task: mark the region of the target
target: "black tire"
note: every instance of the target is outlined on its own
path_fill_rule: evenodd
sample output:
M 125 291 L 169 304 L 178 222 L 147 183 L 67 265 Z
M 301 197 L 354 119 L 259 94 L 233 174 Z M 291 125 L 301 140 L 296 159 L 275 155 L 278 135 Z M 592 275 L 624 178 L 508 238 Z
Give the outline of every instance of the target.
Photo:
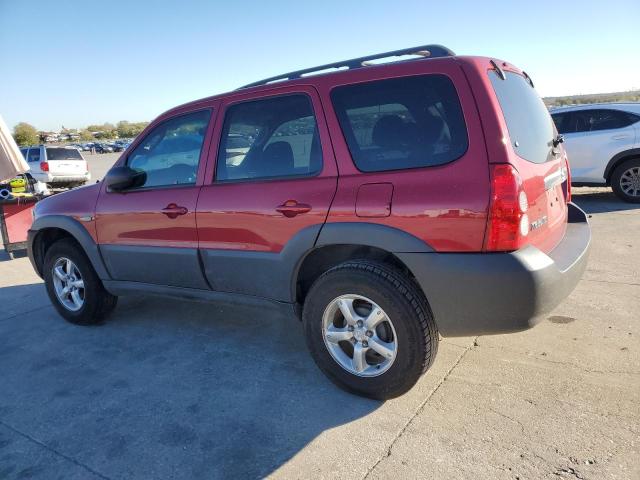
M 367 260 L 355 260 L 343 263 L 327 271 L 314 282 L 305 300 L 303 314 L 303 324 L 308 347 L 315 362 L 331 381 L 347 391 L 371 398 L 383 400 L 399 396 L 411 389 L 421 376 L 432 364 L 436 356 L 439 338 L 437 328 L 426 299 L 417 285 L 406 275 L 396 269 L 384 264 Z M 369 298 L 379 305 L 391 320 L 395 329 L 398 347 L 395 359 L 387 371 L 377 376 L 363 377 L 351 373 L 338 364 L 330 354 L 323 339 L 322 320 L 325 309 L 335 298 L 346 294 L 354 294 Z
M 47 250 L 44 261 L 43 272 L 47 293 L 52 303 L 60 315 L 71 323 L 81 325 L 91 325 L 100 323 L 115 307 L 117 303 L 117 297 L 107 292 L 81 247 L 74 240 L 65 238 L 56 242 Z M 64 257 L 72 261 L 80 272 L 84 285 L 84 301 L 82 307 L 76 311 L 72 311 L 65 307 L 57 297 L 53 280 L 53 268 L 57 261 Z
M 635 196 L 627 194 L 623 189 L 621 183 L 622 177 L 625 172 L 632 168 L 638 168 L 638 175 L 640 175 L 640 158 L 636 158 L 625 161 L 616 167 L 611 177 L 611 186 L 614 193 L 622 200 L 629 203 L 640 203 L 640 193 Z

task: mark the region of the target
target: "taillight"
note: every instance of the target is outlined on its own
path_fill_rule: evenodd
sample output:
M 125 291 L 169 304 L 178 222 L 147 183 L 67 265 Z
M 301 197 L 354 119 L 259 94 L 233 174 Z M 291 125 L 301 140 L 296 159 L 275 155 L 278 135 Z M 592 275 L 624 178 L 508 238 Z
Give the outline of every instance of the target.
M 527 213 L 528 207 L 528 199 L 522 187 L 522 181 L 516 169 L 508 164 L 497 164 L 491 166 L 491 193 L 485 242 L 485 251 L 513 251 L 522 247 L 529 232 L 529 221 Z
M 46 172 L 50 171 L 49 170 L 49 166 L 48 162 L 40 162 L 40 167 L 41 171 Z

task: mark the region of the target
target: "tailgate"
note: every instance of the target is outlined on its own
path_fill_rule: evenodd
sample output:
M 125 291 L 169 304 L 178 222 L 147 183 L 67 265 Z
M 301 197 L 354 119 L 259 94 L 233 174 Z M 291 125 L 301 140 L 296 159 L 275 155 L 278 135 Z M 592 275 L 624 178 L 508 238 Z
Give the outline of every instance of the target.
M 82 175 L 87 173 L 87 163 L 77 149 L 69 148 L 47 147 L 46 151 L 47 155 L 47 162 L 49 166 L 49 172 L 54 175 L 64 176 L 69 175 Z
M 502 111 L 508 132 L 510 146 L 508 160 L 519 173 L 528 202 L 529 232 L 527 236 L 527 243 L 535 246 L 546 253 L 550 252 L 563 238 L 567 225 L 568 179 L 566 157 L 552 119 L 546 107 L 527 77 L 520 73 L 512 71 L 498 72 L 490 69 L 489 76 Z

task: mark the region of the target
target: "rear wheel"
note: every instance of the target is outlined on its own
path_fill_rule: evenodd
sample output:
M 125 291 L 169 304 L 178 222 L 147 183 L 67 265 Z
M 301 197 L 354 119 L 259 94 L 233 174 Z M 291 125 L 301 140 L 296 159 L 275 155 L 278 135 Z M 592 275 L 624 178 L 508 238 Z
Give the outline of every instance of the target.
M 60 315 L 68 321 L 75 324 L 87 325 L 99 323 L 103 319 L 116 307 L 117 298 L 106 291 L 88 259 L 78 244 L 70 239 L 63 239 L 54 243 L 46 252 L 43 269 L 46 289 L 52 303 Z
M 425 298 L 417 286 L 401 272 L 383 264 L 363 260 L 346 262 L 324 273 L 313 285 L 306 298 L 303 314 L 304 329 L 308 346 L 317 365 L 338 386 L 351 392 L 377 399 L 387 399 L 395 397 L 408 391 L 431 365 L 437 352 L 438 336 L 436 327 Z
M 611 185 L 614 192 L 618 197 L 627 202 L 634 203 L 640 203 L 640 159 L 631 159 L 620 164 L 614 171 L 611 178 Z

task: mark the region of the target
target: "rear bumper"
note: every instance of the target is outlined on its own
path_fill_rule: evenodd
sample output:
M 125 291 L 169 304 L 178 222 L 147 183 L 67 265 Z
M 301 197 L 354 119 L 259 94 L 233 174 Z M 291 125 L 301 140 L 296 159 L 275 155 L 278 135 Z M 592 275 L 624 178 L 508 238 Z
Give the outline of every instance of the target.
M 74 175 L 59 175 L 48 173 L 32 173 L 32 176 L 37 180 L 44 183 L 48 183 L 52 184 L 61 183 L 88 182 L 91 178 L 91 175 L 88 171 L 87 173 Z
M 585 213 L 574 204 L 569 204 L 569 221 L 564 238 L 552 252 L 546 254 L 531 245 L 511 253 L 452 254 L 424 253 L 398 253 L 397 255 L 412 271 L 427 297 L 440 332 L 444 336 L 462 336 L 504 333 L 521 331 L 532 327 L 572 292 L 586 268 L 590 246 L 591 232 Z

